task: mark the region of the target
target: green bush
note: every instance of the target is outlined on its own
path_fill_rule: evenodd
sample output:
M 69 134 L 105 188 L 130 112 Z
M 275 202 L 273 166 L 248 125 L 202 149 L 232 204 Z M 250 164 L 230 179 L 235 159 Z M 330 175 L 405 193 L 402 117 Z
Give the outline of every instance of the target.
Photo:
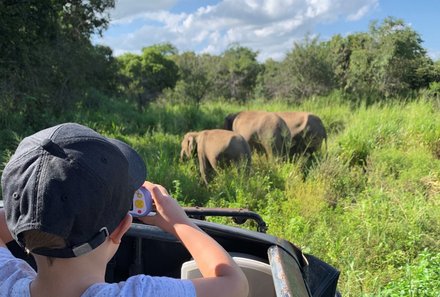
M 290 105 L 283 101 L 271 102 L 260 100 L 240 105 L 221 102 L 205 102 L 198 105 L 166 104 L 162 102 L 152 103 L 143 111 L 139 111 L 131 101 L 120 98 L 107 98 L 100 93 L 91 94 L 95 98 L 83 102 L 54 122 L 75 121 L 87 125 L 109 136 L 126 141 L 139 151 L 147 165 L 148 179 L 165 186 L 176 199 L 186 206 L 247 208 L 260 214 L 268 225 L 268 233 L 288 240 L 310 253 L 333 265 L 341 271 L 339 289 L 344 296 L 434 296 L 432 292 L 438 292 L 440 278 L 435 268 L 439 266 L 440 239 L 440 118 L 434 102 L 422 99 L 409 102 L 379 104 L 368 106 L 364 104 L 351 105 L 335 93 L 327 97 L 316 97 L 299 105 Z M 207 187 L 201 180 L 197 160 L 179 161 L 180 143 L 184 133 L 193 130 L 220 128 L 227 113 L 245 110 L 303 110 L 313 112 L 322 118 L 328 132 L 328 149 L 311 159 L 299 158 L 291 162 L 269 160 L 261 155 L 252 155 L 252 170 L 246 175 L 234 167 L 221 169 Z M 32 132 L 34 128 L 19 125 L 0 130 L 0 147 L 3 166 L 21 137 Z M 214 221 L 235 225 L 229 218 L 208 218 Z M 255 224 L 247 221 L 242 227 L 255 230 Z
M 414 260 L 410 261 L 405 265 L 399 268 L 399 276 L 385 286 L 383 290 L 380 291 L 380 296 L 398 297 L 399 296 L 414 296 L 433 297 L 437 297 L 440 291 L 440 254 L 431 253 L 424 249 Z

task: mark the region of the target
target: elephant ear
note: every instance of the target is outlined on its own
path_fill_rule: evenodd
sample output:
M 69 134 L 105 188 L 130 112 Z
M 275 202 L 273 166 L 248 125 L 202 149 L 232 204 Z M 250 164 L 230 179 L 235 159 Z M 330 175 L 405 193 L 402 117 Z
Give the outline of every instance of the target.
M 195 144 L 194 146 L 195 140 L 195 136 L 192 135 L 188 137 L 188 150 L 187 152 L 189 157 L 193 153 L 195 149 Z
M 194 142 L 195 136 L 192 134 L 194 133 L 187 133 L 184 137 L 183 142 L 182 140 L 181 147 L 180 160 L 183 161 L 184 157 L 184 156 L 189 159 L 191 158 L 193 153 L 194 147 Z
M 200 135 L 200 133 L 198 132 L 193 132 L 189 134 L 188 133 L 187 144 L 187 153 L 189 158 L 194 155 L 197 148 L 198 142 L 198 138 Z

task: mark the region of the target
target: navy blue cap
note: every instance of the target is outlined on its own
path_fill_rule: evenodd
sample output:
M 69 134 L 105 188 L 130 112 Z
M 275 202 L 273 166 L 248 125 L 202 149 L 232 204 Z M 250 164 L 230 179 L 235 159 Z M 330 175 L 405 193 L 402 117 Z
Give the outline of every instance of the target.
M 61 249 L 53 249 L 43 248 L 32 250 L 33 253 L 54 257 L 67 258 L 79 256 L 92 250 L 101 244 L 105 239 L 120 223 L 131 207 L 133 194 L 142 185 L 146 178 L 146 169 L 144 161 L 130 146 L 119 140 L 104 137 L 90 128 L 74 123 L 66 123 L 43 130 L 23 139 L 3 171 L 1 182 L 7 225 L 15 240 L 23 246 L 23 231 L 38 230 L 65 238 L 68 247 Z

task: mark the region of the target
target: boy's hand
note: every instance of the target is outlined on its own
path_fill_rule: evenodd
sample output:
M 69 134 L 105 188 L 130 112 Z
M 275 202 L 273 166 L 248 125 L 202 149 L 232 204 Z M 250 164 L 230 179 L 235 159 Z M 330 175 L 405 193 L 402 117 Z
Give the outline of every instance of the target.
M 4 209 L 0 209 L 0 246 L 5 246 L 5 244 L 13 240 L 13 238 L 7 226 L 6 221 Z
M 176 200 L 171 197 L 163 186 L 151 183 L 147 181 L 142 185 L 150 191 L 153 200 L 155 204 L 156 211 L 156 215 L 152 216 L 147 216 L 138 218 L 144 223 L 158 226 L 165 231 L 176 235 L 174 227 L 178 224 L 192 224 L 191 219 L 190 221 L 183 209 Z

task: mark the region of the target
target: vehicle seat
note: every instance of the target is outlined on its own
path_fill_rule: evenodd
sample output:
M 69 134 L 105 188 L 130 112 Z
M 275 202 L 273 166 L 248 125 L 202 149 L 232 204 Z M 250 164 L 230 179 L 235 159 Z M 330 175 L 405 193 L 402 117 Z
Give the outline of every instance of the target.
M 233 259 L 243 271 L 248 280 L 249 286 L 249 293 L 248 297 L 276 297 L 272 274 L 270 265 L 252 255 L 237 253 L 230 253 Z M 194 260 L 191 260 L 184 263 L 181 268 L 181 279 L 192 279 L 202 277 L 202 276 Z

